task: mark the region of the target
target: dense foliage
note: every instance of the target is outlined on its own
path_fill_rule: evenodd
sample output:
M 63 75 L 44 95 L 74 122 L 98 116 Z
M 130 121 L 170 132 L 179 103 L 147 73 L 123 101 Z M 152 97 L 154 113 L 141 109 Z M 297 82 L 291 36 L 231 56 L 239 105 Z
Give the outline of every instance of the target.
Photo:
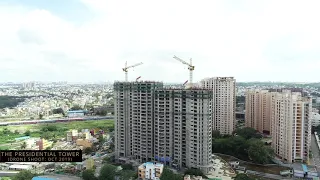
M 105 164 L 101 169 L 100 171 L 99 180 L 114 180 L 116 176 L 119 180 L 127 180 L 131 178 L 136 178 L 137 175 L 136 171 L 130 170 L 128 169 L 132 168 L 128 166 L 124 166 L 126 167 L 122 169 L 124 170 L 116 171 L 117 167 L 113 165 L 109 164 Z
M 0 109 L 5 108 L 11 108 L 17 106 L 19 103 L 24 101 L 26 97 L 22 97 L 10 96 L 0 96 Z
M 244 128 L 240 128 L 235 130 L 233 134 L 235 134 L 242 137 L 246 139 L 257 138 L 259 139 L 263 137 L 262 136 L 258 131 L 253 128 L 246 127 Z
M 82 179 L 85 180 L 97 180 L 97 178 L 95 176 L 95 171 L 90 169 L 91 170 L 86 170 L 82 172 Z
M 65 116 L 65 113 L 63 109 L 61 108 L 56 108 L 58 109 L 53 109 L 52 112 L 54 114 L 63 114 L 61 115 Z
M 247 176 L 246 174 L 241 173 L 239 174 L 235 177 L 235 180 L 254 180 L 254 179 Z
M 161 175 L 160 180 L 183 180 L 183 176 L 179 174 L 176 174 L 169 169 L 165 168 L 164 169 Z
M 226 154 L 236 157 L 240 159 L 248 161 L 252 161 L 255 163 L 264 164 L 271 163 L 274 156 L 273 150 L 269 147 L 264 145 L 264 143 L 259 139 L 260 137 L 253 128 L 245 128 L 236 130 L 237 136 L 225 137 L 217 138 L 213 139 L 212 150 L 213 148 L 213 153 L 217 153 Z
M 30 172 L 31 171 L 24 170 L 22 171 L 21 171 L 12 178 L 14 180 L 31 180 L 32 178 L 36 176 L 36 175 Z
M 201 176 L 204 178 L 207 178 L 200 169 L 190 168 L 191 169 L 187 169 L 184 174 L 186 175 L 190 175 Z
M 245 103 L 245 96 L 236 96 L 236 103 Z
M 74 105 L 74 106 L 70 108 L 70 111 L 83 110 L 83 108 L 79 105 Z

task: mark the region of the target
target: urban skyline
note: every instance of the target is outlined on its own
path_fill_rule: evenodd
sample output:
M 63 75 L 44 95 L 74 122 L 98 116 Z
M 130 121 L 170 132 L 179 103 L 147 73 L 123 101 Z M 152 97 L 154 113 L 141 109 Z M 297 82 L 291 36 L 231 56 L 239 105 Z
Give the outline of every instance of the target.
M 175 55 L 187 61 L 192 58 L 195 66 L 194 77 L 195 83 L 204 77 L 221 76 L 236 76 L 238 81 L 287 81 L 310 82 L 319 81 L 316 77 L 316 69 L 319 65 L 317 50 L 320 46 L 319 25 L 315 23 L 320 13 L 317 9 L 319 1 L 309 1 L 305 4 L 298 1 L 236 1 L 229 1 L 217 2 L 205 1 L 201 3 L 182 1 L 167 1 L 155 2 L 143 1 L 127 2 L 125 7 L 121 1 L 81 0 L 46 2 L 38 0 L 26 1 L 19 0 L 11 1 L 5 0 L 0 3 L 0 21 L 2 25 L 0 32 L 1 43 L 0 76 L 5 77 L 7 81 L 69 81 L 73 82 L 110 81 L 124 79 L 122 69 L 126 61 L 129 65 L 141 62 L 145 64 L 129 72 L 129 80 L 133 80 L 140 75 L 144 79 L 160 79 L 166 82 L 185 82 L 188 78 L 188 69 L 172 58 Z M 301 68 L 301 62 L 310 66 Z

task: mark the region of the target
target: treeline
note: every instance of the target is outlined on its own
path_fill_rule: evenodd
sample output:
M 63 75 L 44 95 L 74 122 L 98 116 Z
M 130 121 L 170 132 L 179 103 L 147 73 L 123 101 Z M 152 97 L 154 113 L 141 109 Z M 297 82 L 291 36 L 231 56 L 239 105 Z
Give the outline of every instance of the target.
M 24 100 L 29 97 L 23 96 L 19 97 L 15 96 L 0 96 L 0 109 L 5 108 L 11 108 L 16 107 L 19 103 L 24 101 Z
M 107 105 L 97 107 L 91 106 L 93 105 L 88 105 L 84 107 L 82 107 L 79 105 L 75 105 L 69 109 L 72 111 L 79 110 L 88 110 L 88 113 L 95 115 L 101 116 L 105 116 L 109 113 L 114 114 L 114 106 L 105 106 Z
M 236 96 L 236 103 L 245 103 L 245 96 Z
M 235 130 L 234 135 L 232 136 L 222 136 L 217 132 L 213 133 L 213 138 L 212 149 L 213 153 L 218 153 L 230 155 L 246 161 L 251 161 L 255 163 L 262 164 L 266 164 L 271 163 L 274 156 L 274 152 L 270 147 L 265 145 L 265 143 L 261 141 L 262 136 L 258 133 L 254 128 L 244 128 Z

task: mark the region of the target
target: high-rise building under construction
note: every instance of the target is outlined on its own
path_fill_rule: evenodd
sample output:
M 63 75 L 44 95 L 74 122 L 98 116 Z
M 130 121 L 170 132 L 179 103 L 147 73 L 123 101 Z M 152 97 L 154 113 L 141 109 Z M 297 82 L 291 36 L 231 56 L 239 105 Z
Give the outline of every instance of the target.
M 154 82 L 147 81 L 143 82 L 116 82 L 114 85 L 115 107 L 115 147 L 116 159 L 121 160 L 135 160 L 139 162 L 156 161 L 172 166 L 179 167 L 198 168 L 206 173 L 211 170 L 212 166 L 212 108 L 212 90 L 195 88 L 187 89 L 172 89 L 164 88 L 162 82 Z

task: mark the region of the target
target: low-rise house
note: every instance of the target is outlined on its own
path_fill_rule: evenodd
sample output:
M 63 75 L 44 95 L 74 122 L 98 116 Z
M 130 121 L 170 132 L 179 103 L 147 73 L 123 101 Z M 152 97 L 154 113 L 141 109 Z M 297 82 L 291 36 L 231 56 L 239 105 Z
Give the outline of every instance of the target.
M 146 162 L 138 167 L 138 178 L 141 180 L 160 180 L 160 177 L 163 171 L 164 165 L 160 163 Z

